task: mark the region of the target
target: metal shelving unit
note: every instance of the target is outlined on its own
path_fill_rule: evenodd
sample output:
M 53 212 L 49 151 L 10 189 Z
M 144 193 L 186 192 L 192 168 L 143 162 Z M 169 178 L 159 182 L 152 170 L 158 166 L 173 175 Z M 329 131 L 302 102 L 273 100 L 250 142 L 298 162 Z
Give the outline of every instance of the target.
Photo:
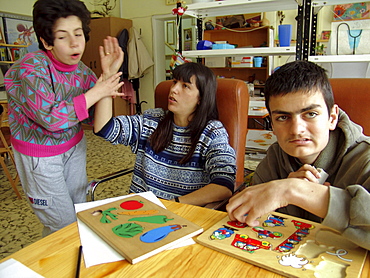
M 353 63 L 364 62 L 370 62 L 370 54 L 363 54 L 361 55 L 334 55 L 314 56 L 309 56 L 308 59 L 310 61 L 320 63 L 332 63 L 349 62 Z
M 220 1 L 201 3 L 189 4 L 186 14 L 197 18 L 198 22 L 198 39 L 201 40 L 202 32 L 202 20 L 206 17 L 212 17 L 226 15 L 232 15 L 244 13 L 248 13 L 265 12 L 281 10 L 293 10 L 298 8 L 297 25 L 297 41 L 295 47 L 275 47 L 240 49 L 217 50 L 183 51 L 184 56 L 201 58 L 208 57 L 213 57 L 229 55 L 289 55 L 296 54 L 296 59 L 299 60 L 303 59 L 313 61 L 320 61 L 330 60 L 335 62 L 360 60 L 369 59 L 363 55 L 330 55 L 338 57 L 318 56 L 313 56 L 316 43 L 316 36 L 317 14 L 322 7 L 326 5 L 331 5 L 353 3 L 348 0 L 328 0 L 324 1 L 308 0 L 229 0 L 225 1 Z
M 247 55 L 294 55 L 296 52 L 296 48 L 293 46 L 289 47 L 265 47 L 243 48 L 239 48 L 223 50 L 224 49 L 210 50 L 183 51 L 183 55 L 186 57 L 218 57 L 228 55 L 228 56 Z
M 240 11 L 245 11 L 245 13 L 251 13 L 271 11 L 282 10 L 291 10 L 297 8 L 297 2 L 294 0 L 229 0 L 225 1 L 219 1 L 193 4 L 189 4 L 186 13 L 188 15 L 199 18 L 220 16 L 225 15 L 232 15 L 244 13 Z

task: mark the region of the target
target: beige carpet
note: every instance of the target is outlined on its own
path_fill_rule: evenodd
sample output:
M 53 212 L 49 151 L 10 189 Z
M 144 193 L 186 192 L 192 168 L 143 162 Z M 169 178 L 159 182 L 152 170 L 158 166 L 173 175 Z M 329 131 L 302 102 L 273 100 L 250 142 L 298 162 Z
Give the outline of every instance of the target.
M 18 199 L 9 182 L 3 172 L 2 168 L 0 168 L 0 211 L 1 215 L 0 220 L 0 258 L 3 258 L 17 251 L 41 238 L 42 226 L 32 211 L 27 202 L 20 184 L 18 188 L 22 196 L 21 200 Z M 125 146 L 114 146 L 93 134 L 91 130 L 85 130 L 88 144 L 87 151 L 87 172 L 89 181 L 116 171 L 133 166 L 135 155 L 131 153 L 130 148 Z M 127 194 L 131 178 L 131 174 L 101 184 L 95 192 L 96 199 L 105 199 L 103 198 L 118 196 Z M 13 172 L 13 167 L 10 167 Z

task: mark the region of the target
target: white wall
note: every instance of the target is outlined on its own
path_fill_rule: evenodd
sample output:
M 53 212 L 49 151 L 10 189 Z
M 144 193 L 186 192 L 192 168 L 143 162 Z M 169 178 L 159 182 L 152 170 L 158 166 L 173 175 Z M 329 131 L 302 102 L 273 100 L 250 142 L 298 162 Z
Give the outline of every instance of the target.
M 5 12 L 32 16 L 32 11 L 35 0 L 0 0 L 0 2 L 1 6 L 0 11 Z M 96 9 L 100 10 L 102 8 L 99 6 L 95 6 L 94 8 L 94 0 L 82 0 L 90 11 L 92 11 Z M 114 16 L 119 17 L 120 13 L 120 0 L 117 0 L 117 4 L 115 9 L 112 12 L 112 16 Z M 96 3 L 100 2 L 95 0 Z M 111 0 L 112 2 L 113 4 L 113 0 Z
M 12 13 L 25 15 L 32 16 L 32 12 L 34 1 L 22 0 L 0 0 L 1 6 L 0 10 L 3 12 L 7 12 Z
M 133 25 L 138 31 L 141 30 L 142 40 L 153 58 L 153 39 L 152 16 L 166 14 L 171 15 L 172 10 L 176 5 L 169 6 L 165 5 L 165 0 L 121 0 L 121 17 L 133 20 Z M 154 107 L 154 67 L 151 67 L 144 76 L 140 80 L 140 88 L 139 92 L 141 101 L 145 100 L 149 104 L 142 104 L 142 111 Z M 177 18 L 173 15 L 174 20 Z M 162 59 L 165 59 L 164 54 Z

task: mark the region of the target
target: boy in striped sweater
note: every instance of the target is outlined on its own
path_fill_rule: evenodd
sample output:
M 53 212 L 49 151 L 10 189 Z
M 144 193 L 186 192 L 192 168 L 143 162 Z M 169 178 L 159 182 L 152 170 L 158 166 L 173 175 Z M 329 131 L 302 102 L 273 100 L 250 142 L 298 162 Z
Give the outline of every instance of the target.
M 86 201 L 87 176 L 86 171 L 86 142 L 81 123 L 93 123 L 93 107 L 96 102 L 105 97 L 119 96 L 118 90 L 120 86 L 118 68 L 122 64 L 123 54 L 116 39 L 109 37 L 104 40 L 104 46 L 99 48 L 104 75 L 97 80 L 95 75 L 81 60 L 89 34 L 90 14 L 83 2 L 76 0 L 39 0 L 34 3 L 33 16 L 33 24 L 38 40 L 40 50 L 27 54 L 13 65 L 7 72 L 4 80 L 8 97 L 9 121 L 16 165 L 24 191 L 35 213 L 44 226 L 43 234 L 44 236 L 64 227 L 76 220 L 74 204 Z

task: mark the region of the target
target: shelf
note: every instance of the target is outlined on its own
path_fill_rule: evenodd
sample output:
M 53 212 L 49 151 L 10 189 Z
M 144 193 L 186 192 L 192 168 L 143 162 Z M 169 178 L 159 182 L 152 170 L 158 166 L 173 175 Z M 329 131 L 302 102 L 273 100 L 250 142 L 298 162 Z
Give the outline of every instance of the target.
M 364 54 L 362 55 L 333 55 L 313 56 L 309 56 L 308 59 L 309 61 L 319 63 L 331 63 L 350 62 L 370 62 L 370 54 Z
M 293 0 L 229 0 L 227 1 L 220 1 L 201 3 L 189 4 L 186 13 L 188 15 L 196 17 L 212 17 L 217 16 L 238 14 L 247 13 L 253 13 L 265 11 L 288 10 L 297 9 L 297 3 Z
M 14 64 L 16 60 L 17 60 L 27 52 L 26 48 L 30 45 L 22 45 L 12 44 L 0 43 L 1 53 L 0 52 L 1 59 L 0 64 L 5 65 L 9 65 Z
M 297 10 L 298 6 L 298 2 L 302 2 L 297 0 L 228 0 L 226 1 L 218 1 L 201 3 L 189 4 L 187 9 L 186 14 L 195 17 L 210 17 L 248 13 L 267 12 L 271 11 L 286 10 Z M 318 7 L 328 5 L 346 4 L 352 2 L 349 0 L 336 0 L 316 1 L 311 2 L 313 7 Z
M 312 7 L 318 7 L 332 5 L 346 4 L 353 3 L 357 3 L 349 0 L 331 0 L 319 1 L 315 0 L 313 1 L 312 2 Z
M 261 85 L 253 85 L 255 86 L 253 87 L 259 89 L 257 88 L 262 89 L 266 86 L 263 84 L 259 84 Z
M 296 47 L 266 47 L 244 48 L 227 49 L 207 50 L 203 50 L 183 51 L 182 53 L 184 57 L 221 57 L 219 56 L 227 57 L 245 55 L 261 56 L 276 55 L 295 55 L 296 51 Z
M 0 43 L 0 46 L 14 48 L 25 48 L 29 46 L 30 45 L 22 45 L 8 44 Z
M 229 67 L 210 67 L 208 68 L 215 69 L 223 69 L 232 70 L 237 69 L 241 69 L 245 70 L 243 69 L 259 70 L 265 70 L 268 68 L 266 67 L 233 67 L 227 66 Z

